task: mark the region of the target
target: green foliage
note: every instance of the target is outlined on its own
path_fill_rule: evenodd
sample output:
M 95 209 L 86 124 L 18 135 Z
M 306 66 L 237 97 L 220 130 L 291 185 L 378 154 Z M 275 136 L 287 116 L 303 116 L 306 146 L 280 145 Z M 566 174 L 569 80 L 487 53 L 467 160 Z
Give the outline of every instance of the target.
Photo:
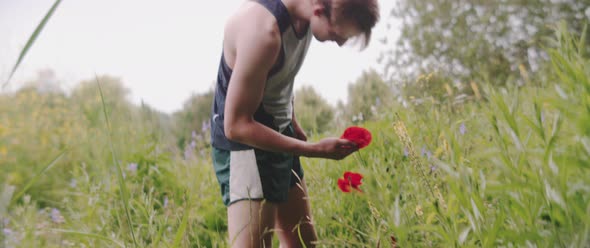
M 366 120 L 372 120 L 378 117 L 379 113 L 382 109 L 382 107 L 389 104 L 393 97 L 392 89 L 375 70 L 368 70 L 363 73 L 353 84 L 349 85 L 348 92 L 348 102 L 345 106 L 344 115 L 347 121 L 360 122 Z
M 129 90 L 124 87 L 120 79 L 107 76 L 103 76 L 93 80 L 88 80 L 80 82 L 71 92 L 71 97 L 74 101 L 79 102 L 78 106 L 84 114 L 86 119 L 90 121 L 89 125 L 93 127 L 103 127 L 105 122 L 100 94 L 97 90 L 97 86 L 96 80 L 101 82 L 104 95 L 109 96 L 105 103 L 109 113 L 125 113 L 129 104 L 128 99 Z M 114 116 L 111 118 L 119 118 Z
M 403 99 L 406 99 L 415 104 L 419 104 L 425 101 L 430 101 L 439 103 L 446 102 L 453 102 L 455 95 L 459 96 L 463 95 L 462 91 L 465 91 L 465 86 L 460 84 L 454 84 L 450 78 L 443 76 L 436 72 L 433 72 L 426 75 L 420 75 L 415 81 L 402 84 L 402 91 Z
M 424 74 L 437 70 L 456 80 L 466 80 L 488 78 L 491 83 L 501 85 L 511 82 L 510 78 L 519 76 L 520 66 L 535 71 L 542 69 L 542 61 L 548 59 L 543 49 L 552 33 L 551 28 L 561 20 L 565 20 L 576 34 L 580 33 L 584 24 L 588 19 L 589 0 L 571 0 L 557 1 L 545 0 L 523 1 L 512 0 L 502 1 L 433 0 L 421 1 L 404 0 L 399 2 L 396 8 L 392 10 L 393 16 L 401 22 L 401 33 L 396 45 L 390 51 L 384 52 L 386 66 L 410 75 Z
M 177 143 L 180 148 L 184 149 L 187 144 L 194 140 L 199 148 L 206 147 L 209 143 L 209 120 L 210 118 L 214 94 L 214 90 L 210 90 L 201 94 L 194 94 L 185 101 L 181 111 L 174 113 L 174 122 L 176 123 L 175 134 L 177 138 Z
M 317 133 L 322 133 L 329 130 L 334 120 L 334 110 L 332 106 L 330 106 L 328 102 L 310 86 L 303 86 L 295 92 L 295 99 L 294 106 L 296 119 L 298 123 L 306 132 Z

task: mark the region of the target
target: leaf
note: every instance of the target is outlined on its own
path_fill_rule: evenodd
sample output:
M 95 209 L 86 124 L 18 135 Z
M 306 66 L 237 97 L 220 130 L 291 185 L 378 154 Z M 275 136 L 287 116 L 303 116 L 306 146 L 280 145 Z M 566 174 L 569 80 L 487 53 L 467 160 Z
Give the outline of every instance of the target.
M 459 244 L 463 244 L 468 236 L 469 232 L 470 234 L 471 229 L 470 227 L 466 227 L 460 234 L 458 238 Z
M 18 68 L 20 64 L 31 47 L 45 26 L 48 21 L 51 17 L 61 2 L 61 0 L 56 0 L 50 9 L 38 25 L 34 31 L 29 38 L 25 46 L 21 51 L 18 59 L 14 66 L 8 78 L 3 85 L 2 88 L 3 89 L 8 85 L 15 72 Z
M 565 100 L 569 99 L 568 98 L 568 97 L 564 90 L 557 84 L 555 84 L 554 87 L 559 96 Z
M 549 167 L 553 173 L 557 175 L 559 173 L 559 169 L 557 165 L 555 163 L 553 159 L 553 153 L 550 153 L 548 160 L 548 163 Z
M 564 202 L 563 198 L 559 192 L 553 189 L 547 181 L 544 182 L 545 186 L 545 189 L 547 198 L 558 204 L 562 209 L 566 210 L 567 208 L 565 201 Z
M 451 166 L 437 159 L 433 159 L 433 163 L 448 174 L 450 176 L 455 179 L 459 179 L 460 175 L 459 173 L 454 170 Z
M 484 196 L 487 184 L 487 181 L 485 176 L 483 172 L 483 170 L 479 170 L 480 179 L 481 183 L 480 190 L 480 197 L 482 197 Z
M 508 132 L 510 135 L 516 147 L 519 151 L 523 151 L 523 146 L 518 136 L 513 130 L 514 129 L 509 129 Z
M 44 173 L 55 165 L 61 158 L 65 153 L 67 151 L 62 151 L 60 154 L 49 163 L 42 168 L 42 170 L 37 173 L 19 192 L 13 196 L 11 203 L 8 205 L 11 205 L 15 203 L 22 195 L 24 195 L 27 190 L 41 177 Z
M 589 155 L 590 157 L 590 139 L 587 137 L 582 137 L 580 140 L 580 142 L 582 145 L 584 149 L 588 156 Z
M 472 197 L 470 200 L 473 210 L 475 217 L 478 220 L 482 220 L 483 218 L 479 210 L 479 209 L 473 199 Z
M 181 241 L 183 237 L 185 232 L 188 225 L 189 208 L 190 207 L 186 206 L 181 223 L 176 233 L 172 247 L 179 247 Z
M 112 137 L 111 125 L 109 120 L 109 116 L 107 112 L 106 105 L 103 93 L 98 76 L 96 76 L 96 82 L 99 90 L 100 96 L 103 112 L 105 119 L 106 129 L 108 136 L 108 141 L 111 152 L 111 156 L 113 161 L 113 165 L 116 167 L 117 177 L 118 177 L 119 191 L 121 195 L 121 203 L 123 206 L 126 216 L 127 223 L 133 240 L 134 246 L 138 247 L 137 240 L 134 231 L 132 223 L 131 216 L 128 204 L 129 204 L 129 194 L 123 176 L 123 172 L 119 163 L 117 157 L 113 144 Z
M 525 121 L 537 134 L 538 135 L 544 140 L 545 140 L 545 136 L 544 131 L 541 127 L 536 124 L 530 119 L 526 116 L 522 115 L 524 116 L 522 116 Z
M 494 223 L 492 227 L 484 237 L 483 247 L 492 247 L 492 244 L 495 243 L 497 234 L 504 225 L 505 215 L 505 211 L 498 211 L 497 215 L 496 215 Z
M 500 110 L 508 123 L 509 127 L 513 130 L 516 135 L 519 135 L 519 132 L 517 124 L 513 114 L 517 105 L 519 104 L 515 103 L 511 106 L 512 110 L 508 108 L 505 101 L 504 100 L 497 92 L 495 95 L 494 93 L 494 99 L 497 106 Z

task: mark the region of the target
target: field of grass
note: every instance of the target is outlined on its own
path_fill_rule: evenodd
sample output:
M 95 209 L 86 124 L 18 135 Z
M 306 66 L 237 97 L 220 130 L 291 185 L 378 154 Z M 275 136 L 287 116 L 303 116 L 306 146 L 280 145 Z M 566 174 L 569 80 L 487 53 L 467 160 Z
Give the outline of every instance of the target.
M 584 41 L 579 41 L 562 31 L 556 38 L 556 49 L 549 50 L 552 65 L 540 82 L 525 82 L 524 86 L 496 89 L 483 82 L 474 84 L 480 94 L 472 100 L 457 104 L 424 103 L 412 106 L 393 105 L 383 109 L 377 119 L 359 124 L 373 132 L 373 141 L 367 148 L 341 161 L 302 159 L 321 247 L 590 247 L 590 60 L 582 55 Z M 60 93 L 45 93 L 32 89 L 0 94 L 0 247 L 227 247 L 225 208 L 222 204 L 208 149 L 208 131 L 197 126 L 187 150 L 180 150 L 165 127 L 165 121 L 146 107 L 131 107 L 110 101 L 112 95 L 99 91 L 101 79 L 96 78 L 92 97 L 80 98 Z M 345 170 L 364 174 L 362 193 L 342 193 L 335 183 Z M 335 128 L 323 136 L 339 136 L 343 130 Z

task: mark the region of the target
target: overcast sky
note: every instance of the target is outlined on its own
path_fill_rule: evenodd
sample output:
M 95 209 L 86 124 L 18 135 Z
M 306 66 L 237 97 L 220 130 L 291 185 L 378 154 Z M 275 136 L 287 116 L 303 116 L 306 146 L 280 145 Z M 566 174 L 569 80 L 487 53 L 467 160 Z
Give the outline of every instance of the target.
M 15 89 L 25 81 L 36 78 L 38 70 L 53 69 L 58 79 L 64 83 L 63 87 L 67 89 L 79 81 L 94 78 L 95 73 L 99 75 L 105 74 L 121 78 L 125 86 L 131 90 L 131 100 L 137 103 L 141 100 L 160 111 L 171 112 L 181 109 L 184 101 L 193 93 L 203 93 L 213 86 L 221 53 L 222 30 L 225 20 L 244 0 L 217 0 L 211 1 L 189 0 L 171 0 L 165 1 L 139 0 L 63 0 L 59 7 L 27 55 L 11 81 L 10 89 Z M 347 98 L 347 85 L 360 76 L 362 71 L 371 67 L 381 69 L 376 60 L 383 46 L 374 39 L 369 48 L 361 52 L 354 48 L 340 48 L 334 43 L 312 42 L 306 61 L 296 79 L 296 88 L 305 85 L 311 85 L 332 104 Z M 0 83 L 5 81 L 28 38 L 53 3 L 53 0 L 0 0 Z M 382 20 L 374 30 L 375 38 L 381 37 L 385 35 L 387 16 L 393 5 L 393 0 L 380 0 Z

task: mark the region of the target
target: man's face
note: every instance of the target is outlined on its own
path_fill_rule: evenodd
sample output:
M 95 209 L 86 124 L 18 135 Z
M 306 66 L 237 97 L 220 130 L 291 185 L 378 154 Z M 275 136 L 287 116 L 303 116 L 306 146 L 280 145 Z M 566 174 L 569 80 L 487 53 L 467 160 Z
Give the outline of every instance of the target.
M 325 9 L 317 4 L 314 9 L 314 13 L 310 21 L 311 30 L 315 38 L 319 41 L 332 41 L 336 42 L 341 47 L 347 40 L 360 34 L 361 32 L 355 23 L 351 20 L 347 20 L 338 17 L 339 13 L 333 9 L 331 12 L 331 20 L 329 20 L 325 13 L 326 13 Z

